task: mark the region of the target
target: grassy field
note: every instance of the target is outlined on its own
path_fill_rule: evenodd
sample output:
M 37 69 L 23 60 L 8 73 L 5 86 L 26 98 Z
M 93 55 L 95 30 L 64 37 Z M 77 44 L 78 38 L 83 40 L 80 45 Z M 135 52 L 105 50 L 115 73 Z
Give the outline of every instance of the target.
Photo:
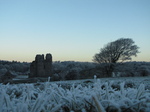
M 49 78 L 47 82 L 38 83 L 22 84 L 5 84 L 7 85 L 0 84 L 0 112 L 113 112 L 149 112 L 150 108 L 150 77 L 130 77 L 126 78 L 125 77 L 121 78 L 112 78 L 90 79 L 82 80 L 64 81 L 50 82 Z

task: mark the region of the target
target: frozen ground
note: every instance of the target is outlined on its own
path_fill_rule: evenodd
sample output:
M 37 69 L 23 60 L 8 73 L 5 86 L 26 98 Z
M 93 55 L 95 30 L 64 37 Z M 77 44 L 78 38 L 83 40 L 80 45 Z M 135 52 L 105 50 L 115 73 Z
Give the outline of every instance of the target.
M 129 83 L 133 83 L 135 88 L 136 86 L 137 88 L 140 84 L 144 84 L 147 88 L 148 87 L 149 90 L 150 88 L 150 77 L 118 77 L 116 78 L 100 78 L 96 79 L 97 80 L 99 80 L 103 83 L 108 82 L 112 82 L 116 84 L 116 83 L 120 84 L 118 83 L 124 82 Z M 71 84 L 69 85 L 76 84 L 85 84 L 86 83 L 91 84 L 95 82 L 95 80 L 95 79 L 85 79 L 81 80 L 74 80 L 64 81 L 60 81 L 50 82 L 50 83 L 65 84 Z
M 104 111 L 109 112 L 113 111 L 118 112 L 149 112 L 150 110 L 150 77 L 132 77 L 128 78 L 107 78 L 95 79 L 91 79 L 72 81 L 51 82 L 28 84 L 8 84 L 6 85 L 0 84 L 0 112 L 106 112 Z

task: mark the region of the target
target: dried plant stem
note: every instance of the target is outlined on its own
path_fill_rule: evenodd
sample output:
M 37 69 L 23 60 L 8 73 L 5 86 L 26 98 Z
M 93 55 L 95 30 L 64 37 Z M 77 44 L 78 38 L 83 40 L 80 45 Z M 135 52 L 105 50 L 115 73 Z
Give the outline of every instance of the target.
M 98 112 L 106 112 L 102 105 L 100 103 L 97 99 L 96 96 L 92 96 L 92 98 L 94 101 Z

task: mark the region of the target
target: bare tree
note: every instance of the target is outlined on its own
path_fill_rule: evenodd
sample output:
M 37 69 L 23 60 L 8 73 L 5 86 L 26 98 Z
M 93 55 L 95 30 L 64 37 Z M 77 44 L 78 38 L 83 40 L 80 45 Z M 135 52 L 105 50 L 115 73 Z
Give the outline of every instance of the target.
M 134 41 L 132 39 L 128 38 L 121 38 L 117 40 L 109 43 L 105 46 L 103 47 L 105 48 L 101 48 L 99 53 L 95 54 L 94 57 L 93 61 L 95 62 L 102 63 L 115 63 L 119 61 L 124 61 L 133 59 L 130 57 L 133 56 L 137 56 L 137 53 L 139 53 L 138 49 L 140 48 L 136 45 L 134 45 Z

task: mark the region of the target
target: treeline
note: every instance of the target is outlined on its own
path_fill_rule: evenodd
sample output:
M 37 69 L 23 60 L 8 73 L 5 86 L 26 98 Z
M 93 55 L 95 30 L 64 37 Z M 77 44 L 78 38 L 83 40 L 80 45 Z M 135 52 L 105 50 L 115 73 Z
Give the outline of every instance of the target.
M 55 81 L 64 80 L 69 80 L 84 79 L 93 78 L 95 74 L 98 77 L 96 78 L 107 77 L 128 77 L 145 76 L 150 76 L 150 62 L 128 62 L 111 64 L 111 67 L 110 64 L 105 64 L 107 63 L 100 64 L 89 62 L 82 62 L 66 61 L 62 62 L 58 61 L 54 61 L 56 62 L 53 62 L 53 76 L 50 78 Z M 28 75 L 30 72 L 30 63 L 25 62 L 21 62 L 11 61 L 13 62 L 7 61 L 0 61 L 0 76 L 4 75 L 7 73 L 8 75 L 8 72 L 15 76 L 20 75 Z
M 0 76 L 4 75 L 8 72 L 15 76 L 20 75 L 28 75 L 29 73 L 30 63 L 24 62 L 10 61 L 6 61 L 0 60 Z
M 62 62 L 59 61 L 55 62 L 53 64 L 53 75 L 52 80 L 69 80 L 82 79 L 93 78 L 93 76 L 95 73 L 93 71 L 97 65 L 96 63 L 82 62 L 66 61 Z
M 53 80 L 69 80 L 82 79 L 93 78 L 95 74 L 98 78 L 105 77 L 129 77 L 146 76 L 150 76 L 150 62 L 132 62 L 116 63 L 110 66 L 113 66 L 112 69 L 108 68 L 110 65 L 105 63 L 101 64 L 86 62 L 73 62 L 68 61 L 70 62 L 54 62 L 53 65 Z

